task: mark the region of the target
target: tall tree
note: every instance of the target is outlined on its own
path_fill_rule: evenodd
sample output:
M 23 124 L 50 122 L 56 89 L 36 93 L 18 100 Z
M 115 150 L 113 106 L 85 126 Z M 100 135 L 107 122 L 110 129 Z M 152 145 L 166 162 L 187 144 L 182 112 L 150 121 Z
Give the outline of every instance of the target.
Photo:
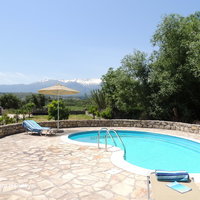
M 135 51 L 134 53 L 126 56 L 122 59 L 121 66 L 116 71 L 110 68 L 107 74 L 103 76 L 102 80 L 103 80 L 102 88 L 106 95 L 108 102 L 110 108 L 111 108 L 114 118 L 139 118 L 143 112 L 145 118 L 144 110 L 145 112 L 146 103 L 148 88 L 148 76 L 149 72 L 148 63 L 149 62 L 145 53 L 139 51 Z
M 111 108 L 112 113 L 112 117 L 127 118 L 132 118 L 172 120 L 190 122 L 200 119 L 200 35 L 200 12 L 196 12 L 196 13 L 187 17 L 183 17 L 179 15 L 174 14 L 164 17 L 153 36 L 152 41 L 153 45 L 158 47 L 158 50 L 153 52 L 149 59 L 145 53 L 136 50 L 133 54 L 127 55 L 122 59 L 121 66 L 115 70 L 111 68 L 108 71 L 102 78 L 103 83 L 102 88 L 106 96 L 108 107 Z
M 200 52 L 200 11 L 187 17 L 183 17 L 179 15 L 170 15 L 163 18 L 162 22 L 158 27 L 152 39 L 153 44 L 158 46 L 159 50 L 155 54 L 155 61 L 152 66 L 151 75 L 151 82 L 154 89 L 154 93 L 152 93 L 152 111 L 151 113 L 155 118 L 170 119 L 185 121 L 191 121 L 200 118 Z
M 8 109 L 12 108 L 13 109 L 17 109 L 19 108 L 21 104 L 21 100 L 15 95 L 11 94 L 5 94 L 1 96 L 0 99 L 0 104 L 4 109 Z
M 39 109 L 41 109 L 49 102 L 49 98 L 42 94 L 33 94 L 31 95 L 26 97 L 26 103 L 34 103 L 35 107 Z

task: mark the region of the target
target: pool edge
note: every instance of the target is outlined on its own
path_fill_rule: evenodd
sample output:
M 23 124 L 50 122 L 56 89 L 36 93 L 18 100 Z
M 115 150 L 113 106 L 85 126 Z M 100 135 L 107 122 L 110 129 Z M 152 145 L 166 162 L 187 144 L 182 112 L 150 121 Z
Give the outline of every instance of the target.
M 149 174 L 153 172 L 156 170 L 152 170 L 144 168 L 131 164 L 124 160 L 124 151 L 117 147 L 114 147 L 110 145 L 108 145 L 109 149 L 109 152 L 112 152 L 110 159 L 113 164 L 121 169 L 125 170 L 129 172 L 137 174 L 138 175 L 147 176 L 151 175 Z M 71 133 L 61 136 L 61 138 L 62 142 L 67 143 L 79 145 L 84 146 L 94 146 L 98 148 L 97 145 L 97 143 L 93 143 L 81 142 L 73 140 L 68 137 L 73 134 L 75 133 Z M 189 173 L 190 177 L 192 177 L 194 178 L 194 182 L 199 183 L 200 183 L 200 173 Z M 178 137 L 186 139 L 193 141 L 199 142 L 200 144 L 200 141 L 198 140 L 186 137 L 176 136 Z M 100 144 L 100 148 L 104 148 L 105 146 L 104 144 Z M 166 135 L 171 135 L 169 134 L 163 134 Z M 77 131 L 76 133 L 78 133 Z

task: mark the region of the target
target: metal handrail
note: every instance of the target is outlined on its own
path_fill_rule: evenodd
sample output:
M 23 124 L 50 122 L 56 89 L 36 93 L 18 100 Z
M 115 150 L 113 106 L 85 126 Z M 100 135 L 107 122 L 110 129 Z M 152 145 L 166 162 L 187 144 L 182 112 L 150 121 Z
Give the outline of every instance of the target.
M 106 130 L 107 133 L 108 131 L 108 129 L 106 128 L 101 128 L 98 132 L 98 139 L 97 137 L 98 143 L 98 148 L 100 148 L 100 135 L 101 131 Z M 105 138 L 105 146 L 107 150 L 107 138 Z M 106 133 L 106 135 L 107 135 L 107 134 Z
M 114 132 L 121 143 L 123 147 L 124 151 L 124 157 L 126 160 L 126 148 L 124 144 L 124 143 L 119 135 L 114 129 L 110 129 L 109 133 L 109 135 L 112 130 Z
M 107 136 L 108 134 L 111 138 L 114 144 L 116 145 L 116 143 L 114 139 L 111 134 L 110 134 L 108 129 L 106 128 L 101 128 L 98 132 L 98 148 L 100 148 L 100 134 L 102 130 L 105 130 L 106 131 L 105 138 L 105 148 L 107 152 Z
M 117 145 L 112 135 L 112 133 L 111 135 L 109 129 L 107 132 L 110 137 L 115 145 Z M 107 149 L 106 148 L 106 150 L 107 150 Z
M 111 133 L 110 135 L 110 132 L 113 131 L 117 137 L 118 139 L 121 143 L 123 147 L 124 151 L 124 157 L 126 160 L 126 148 L 121 138 L 117 132 L 113 129 L 108 130 L 108 128 L 101 128 L 98 132 L 98 148 L 100 148 L 100 144 L 99 146 L 100 142 L 100 135 L 101 131 L 105 130 L 106 131 L 105 138 L 105 148 L 107 152 L 107 135 L 109 135 L 115 145 L 117 146 L 115 141 Z

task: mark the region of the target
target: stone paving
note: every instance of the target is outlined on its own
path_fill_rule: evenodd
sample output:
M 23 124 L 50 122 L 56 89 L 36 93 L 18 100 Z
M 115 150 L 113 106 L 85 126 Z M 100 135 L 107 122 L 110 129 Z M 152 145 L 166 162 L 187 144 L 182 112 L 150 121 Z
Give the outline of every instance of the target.
M 60 136 L 44 137 L 46 136 L 27 135 L 27 133 L 21 133 L 0 139 L 0 150 L 1 154 L 0 159 L 0 200 L 130 200 L 147 200 L 147 186 L 146 177 L 128 172 L 113 165 L 110 160 L 111 152 L 106 152 L 102 149 L 97 149 L 96 147 L 82 146 L 63 143 Z M 100 129 L 98 128 L 72 128 L 70 129 L 65 129 L 65 134 L 67 134 L 83 130 Z M 152 129 L 126 128 L 132 130 L 148 130 L 161 133 L 172 134 L 172 131 L 164 130 Z M 173 131 L 175 135 L 184 135 L 193 138 L 200 139 L 200 136 L 192 134 Z

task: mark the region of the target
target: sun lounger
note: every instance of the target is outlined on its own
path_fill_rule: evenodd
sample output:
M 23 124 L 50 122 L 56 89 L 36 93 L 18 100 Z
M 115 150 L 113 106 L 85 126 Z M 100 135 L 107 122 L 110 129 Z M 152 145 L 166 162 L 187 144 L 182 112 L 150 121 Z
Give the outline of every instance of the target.
M 165 181 L 159 181 L 155 173 L 153 173 L 148 176 L 148 200 L 200 200 L 200 191 L 199 189 L 194 182 L 192 178 L 191 179 L 190 177 L 188 182 L 179 182 L 179 183 L 188 187 L 192 189 L 193 190 L 183 193 L 181 193 L 167 186 L 167 184 L 171 183 L 173 182 Z M 151 192 L 152 194 L 150 195 L 150 183 L 151 185 Z M 151 196 L 154 198 L 150 198 L 150 196 Z
M 46 135 L 50 135 L 55 134 L 49 127 L 41 127 L 38 123 L 33 120 L 25 120 L 24 122 L 23 120 L 22 126 L 30 132 L 28 133 L 34 134 L 32 133 L 36 133 L 42 135 L 42 134 Z

